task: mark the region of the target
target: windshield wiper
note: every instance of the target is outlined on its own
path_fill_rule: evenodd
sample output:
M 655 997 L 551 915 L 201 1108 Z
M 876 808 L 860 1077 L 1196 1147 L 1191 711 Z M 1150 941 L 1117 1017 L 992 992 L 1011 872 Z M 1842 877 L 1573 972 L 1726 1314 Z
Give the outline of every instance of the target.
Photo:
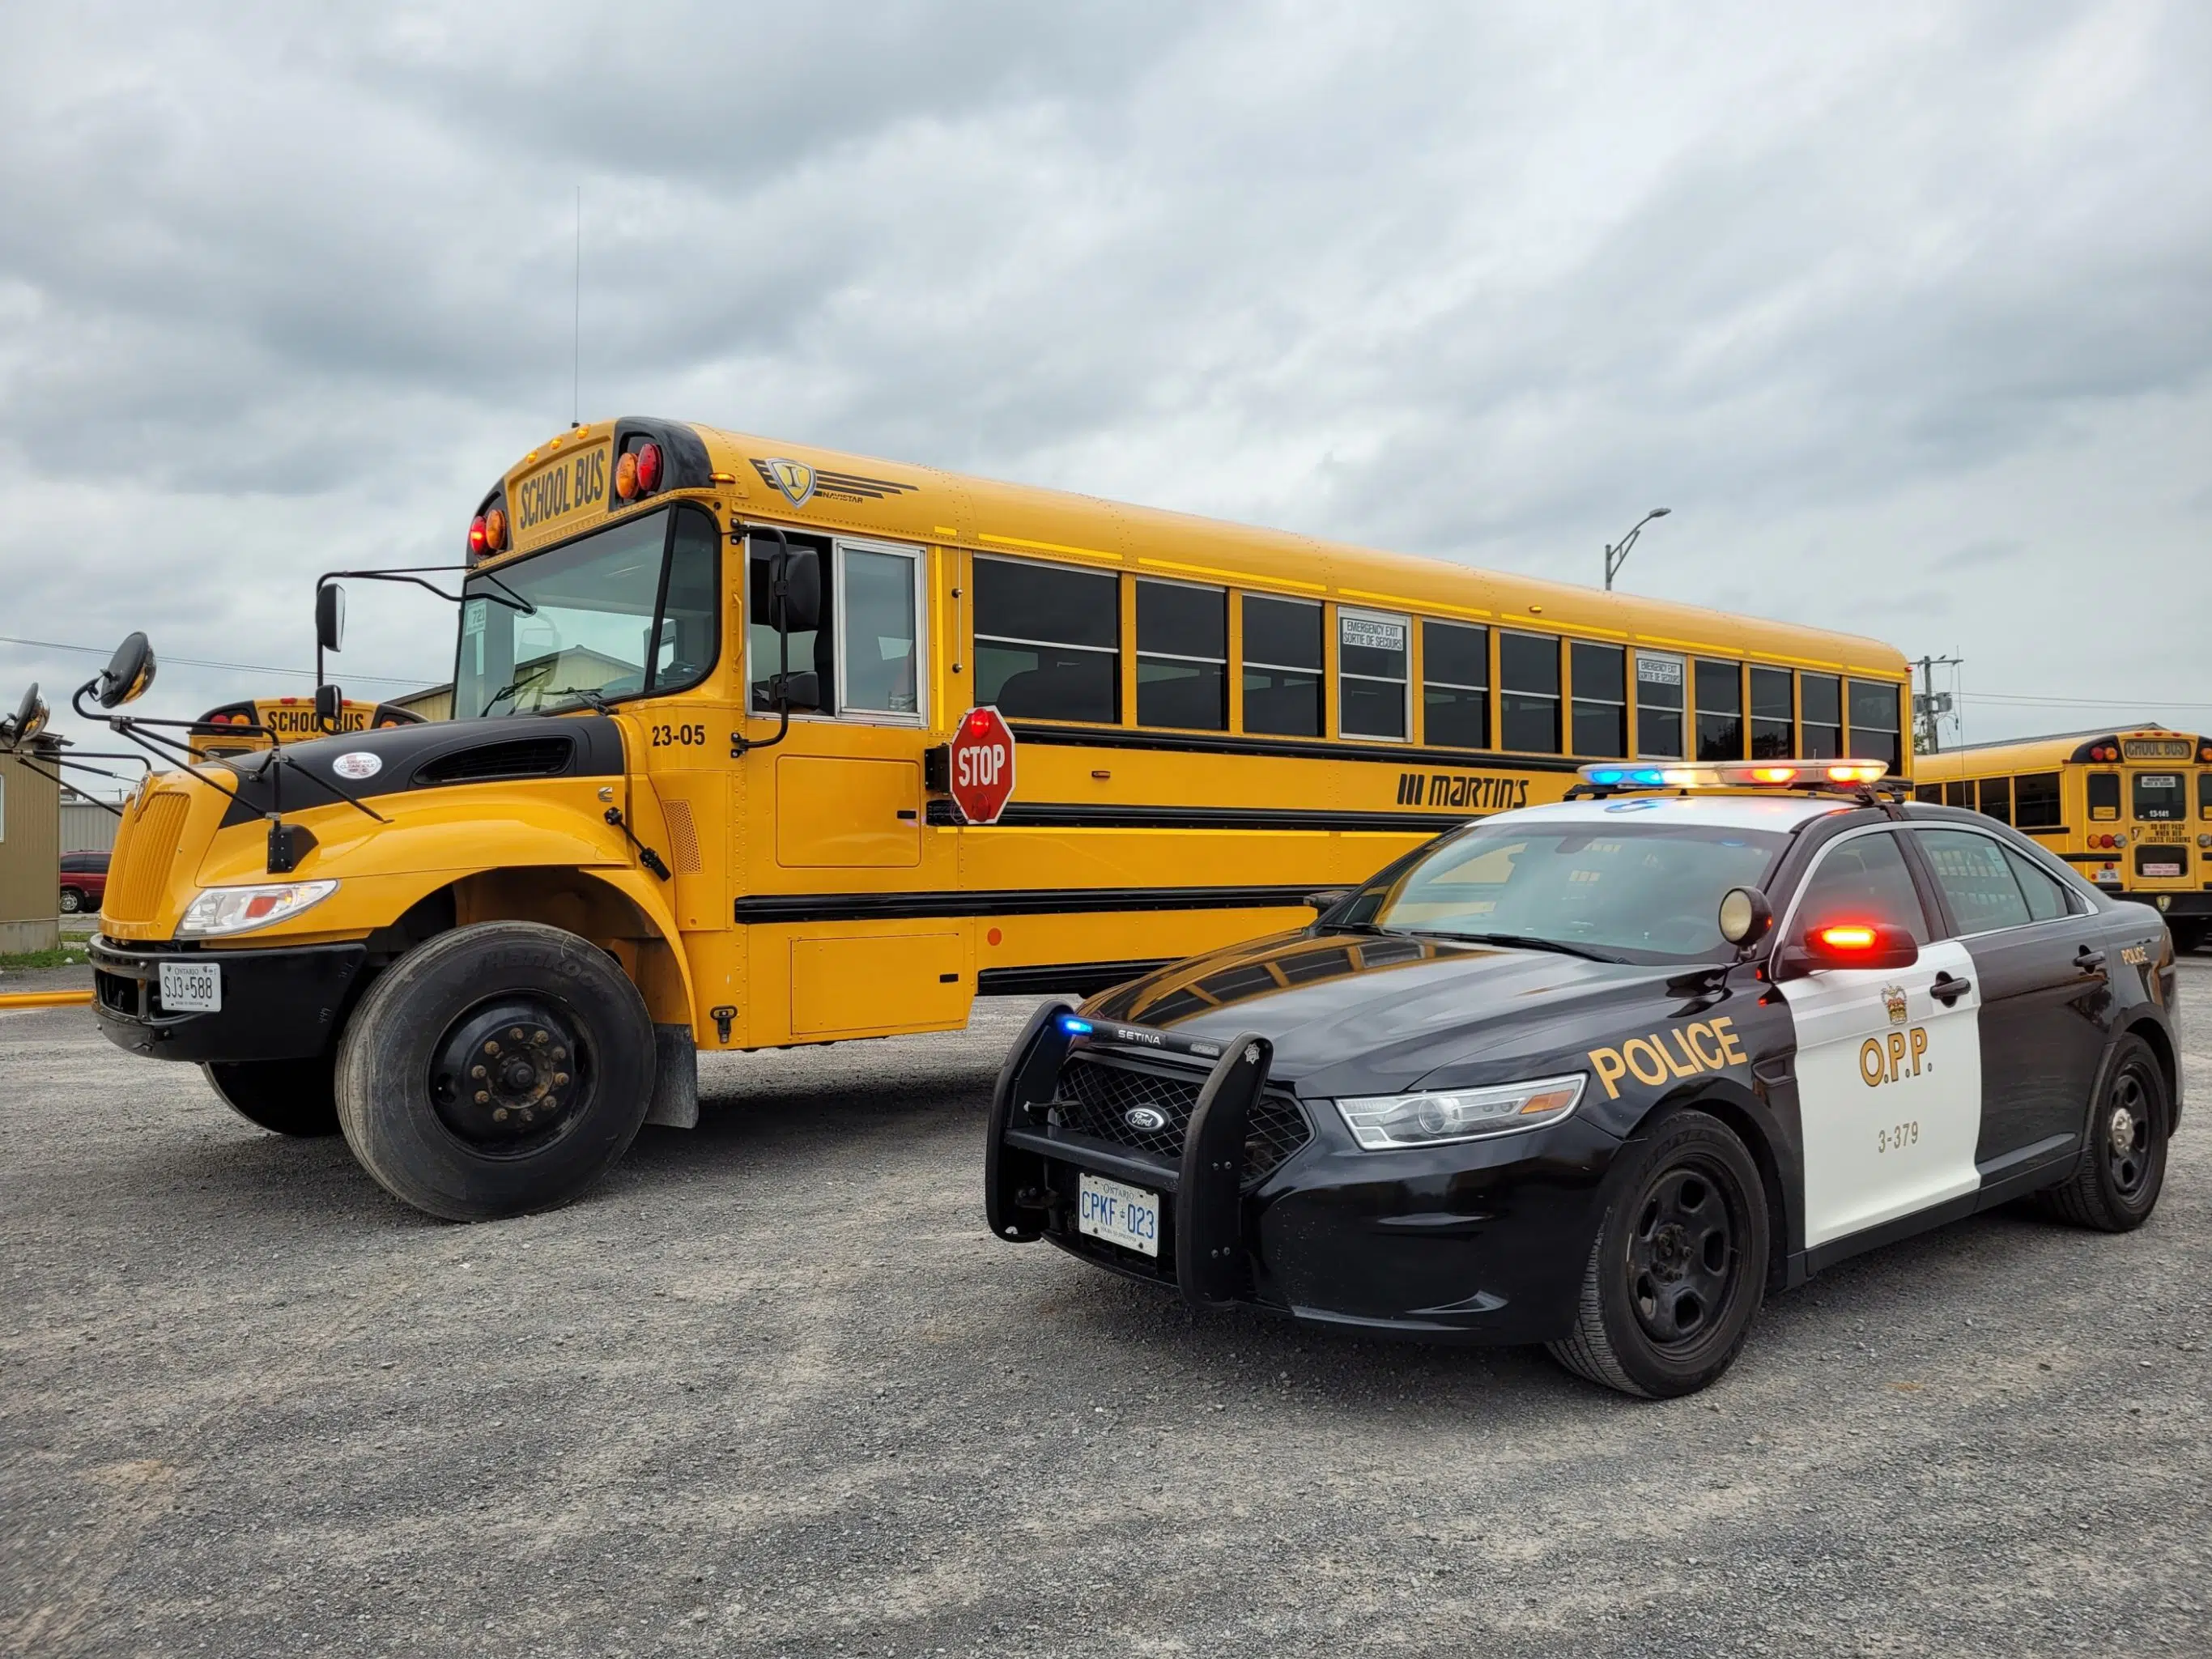
M 573 696 L 582 705 L 601 714 L 611 713 L 611 706 L 601 693 L 594 689 L 574 687 L 563 687 L 550 690 L 541 693 L 538 707 L 540 713 L 544 710 L 546 699 Z
M 1625 958 L 1589 947 L 1537 936 L 1498 933 L 1461 933 L 1420 930 L 1422 936 L 1447 939 L 1455 941 L 1553 951 L 1603 963 L 1621 963 Z

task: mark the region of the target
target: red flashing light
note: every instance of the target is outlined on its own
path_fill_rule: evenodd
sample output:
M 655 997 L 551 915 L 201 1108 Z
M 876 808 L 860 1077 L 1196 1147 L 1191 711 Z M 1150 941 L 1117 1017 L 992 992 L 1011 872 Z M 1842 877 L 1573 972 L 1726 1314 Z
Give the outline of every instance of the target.
M 969 733 L 979 736 L 988 732 L 991 728 L 991 721 L 987 714 L 979 710 L 970 714 L 968 722 Z
M 1820 929 L 1819 937 L 1826 946 L 1839 951 L 1856 951 L 1871 950 L 1876 943 L 1877 935 L 1875 927 L 1862 924 L 1836 924 Z
M 636 480 L 640 494 L 650 494 L 658 489 L 662 480 L 663 470 L 663 452 L 656 442 L 647 441 L 636 453 Z
M 471 558 L 482 556 L 487 550 L 489 543 L 487 525 L 485 516 L 480 514 L 474 517 L 470 526 L 467 537 L 467 551 Z

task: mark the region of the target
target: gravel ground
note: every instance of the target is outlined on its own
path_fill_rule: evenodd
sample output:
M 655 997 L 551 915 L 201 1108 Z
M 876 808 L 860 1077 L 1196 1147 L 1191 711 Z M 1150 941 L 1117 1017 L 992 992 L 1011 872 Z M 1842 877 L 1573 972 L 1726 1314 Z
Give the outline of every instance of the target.
M 2002 1212 L 1857 1260 L 1769 1307 L 1737 1369 L 1706 1396 L 1650 1406 L 1595 1392 L 1528 1352 L 1433 1351 L 1310 1334 L 1249 1315 L 1200 1317 L 1042 1247 L 1003 1247 L 981 1231 L 978 1145 L 992 1073 L 1026 1005 L 986 1003 L 966 1035 L 708 1060 L 701 1130 L 648 1130 L 615 1176 L 567 1212 L 476 1228 L 429 1223 L 376 1190 L 337 1142 L 283 1142 L 233 1118 L 191 1070 L 124 1057 L 76 1009 L 0 1017 L 0 1648 L 23 1653 L 825 1654 L 1729 1653 L 2201 1653 L 2212 1645 L 2207 1282 L 2212 1279 L 2212 1041 L 2199 1034 L 2162 1209 L 2140 1233 L 2106 1238 Z M 2212 961 L 2185 964 L 2185 999 L 2212 995 Z

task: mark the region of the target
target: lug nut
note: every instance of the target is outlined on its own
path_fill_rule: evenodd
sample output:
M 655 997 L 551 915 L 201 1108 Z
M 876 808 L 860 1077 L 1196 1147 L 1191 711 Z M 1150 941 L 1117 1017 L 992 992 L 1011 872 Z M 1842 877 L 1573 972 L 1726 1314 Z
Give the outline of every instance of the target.
M 544 1030 L 538 1030 L 532 1033 L 530 1040 L 535 1044 L 545 1044 L 549 1039 L 549 1035 Z
M 489 1103 L 489 1097 L 488 1091 L 478 1091 L 474 1097 L 476 1103 L 483 1104 Z
M 487 1040 L 483 1046 L 483 1053 L 492 1055 L 495 1055 L 501 1052 L 499 1043 L 495 1040 Z
M 553 1080 L 555 1086 L 565 1085 L 569 1079 L 567 1073 L 556 1073 Z
M 509 1115 L 508 1109 L 503 1106 L 495 1109 L 493 1114 L 495 1121 L 505 1121 Z
M 510 1028 L 507 1035 L 511 1040 L 520 1042 L 524 1038 L 524 1033 L 521 1028 L 518 1027 Z
M 479 1064 L 471 1067 L 471 1075 L 474 1078 L 481 1079 L 487 1076 L 487 1072 L 484 1066 Z

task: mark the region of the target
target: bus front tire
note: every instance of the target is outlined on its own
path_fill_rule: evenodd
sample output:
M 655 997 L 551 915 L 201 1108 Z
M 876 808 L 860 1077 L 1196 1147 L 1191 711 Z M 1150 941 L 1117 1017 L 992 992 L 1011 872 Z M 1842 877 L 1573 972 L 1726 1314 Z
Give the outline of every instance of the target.
M 201 1069 L 216 1094 L 240 1117 L 265 1130 L 289 1137 L 313 1138 L 337 1133 L 339 1126 L 333 1085 L 334 1056 L 327 1054 L 307 1059 L 234 1062 L 203 1062 Z
M 653 1025 L 639 991 L 607 954 L 579 936 L 539 923 L 490 921 L 444 933 L 416 948 L 380 975 L 362 1001 L 340 1043 L 336 1073 L 338 1120 L 356 1160 L 391 1194 L 445 1220 L 474 1221 L 556 1207 L 574 1200 L 620 1158 L 635 1136 L 649 1107 L 655 1066 Z

